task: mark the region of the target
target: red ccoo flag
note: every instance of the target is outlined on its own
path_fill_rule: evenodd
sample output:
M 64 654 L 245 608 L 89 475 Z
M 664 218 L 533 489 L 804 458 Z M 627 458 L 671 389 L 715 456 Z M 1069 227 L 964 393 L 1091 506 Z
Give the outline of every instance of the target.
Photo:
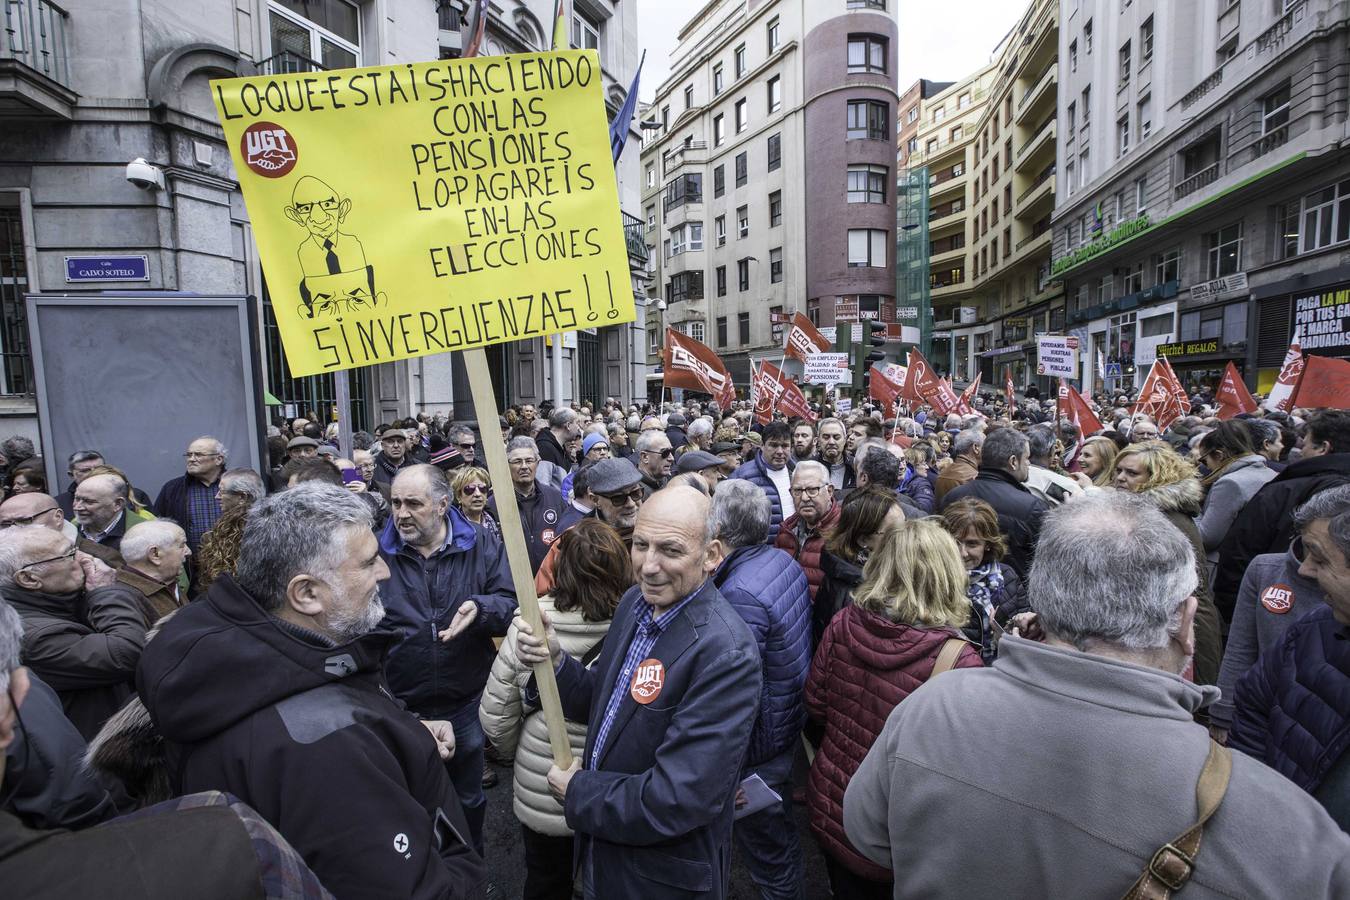
M 870 373 L 869 384 L 869 396 L 880 404 L 889 414 L 894 412 L 894 405 L 902 392 L 902 386 L 893 381 L 878 367 L 873 367 Z
M 1350 361 L 1320 356 L 1307 356 L 1304 360 L 1303 372 L 1289 404 L 1290 408 L 1319 408 L 1350 409 Z
M 1160 431 L 1164 430 L 1183 413 L 1177 394 L 1184 394 L 1164 357 L 1158 357 L 1154 362 L 1141 388 L 1136 402 L 1132 410 L 1134 414 L 1146 414 L 1152 417 Z
M 774 364 L 763 359 L 754 371 L 755 417 L 762 425 L 771 421 L 773 412 L 780 409 L 790 417 L 798 417 L 814 422 L 817 417 L 799 387 Z
M 818 353 L 830 352 L 831 346 L 827 340 L 803 313 L 798 312 L 793 315 L 791 328 L 787 332 L 784 355 L 805 362 L 808 356 Z
M 1233 363 L 1229 362 L 1216 392 L 1218 407 L 1217 417 L 1222 420 L 1230 419 L 1239 414 L 1256 412 L 1258 408 L 1256 401 L 1250 393 Z
M 1294 392 L 1304 368 L 1304 359 L 1301 349 L 1299 337 L 1296 331 L 1281 367 L 1276 383 L 1272 388 L 1263 404 L 1267 410 L 1289 412 L 1293 407 L 1292 401 Z
M 927 361 L 917 349 L 910 349 L 909 354 L 909 367 L 901 398 L 929 404 L 937 415 L 945 416 L 958 410 L 960 401 L 948 382 L 934 374 Z
M 664 385 L 705 392 L 712 396 L 723 410 L 728 409 L 735 398 L 735 388 L 731 377 L 719 357 L 708 346 L 669 327 L 666 331 L 666 342 L 663 352 Z
M 973 410 L 972 402 L 977 395 L 982 377 L 982 372 L 977 372 L 977 378 L 960 394 L 960 400 L 961 412 L 965 414 L 971 414 Z
M 1059 417 L 1067 419 L 1077 427 L 1084 438 L 1102 431 L 1104 427 L 1089 405 L 1082 397 L 1064 378 L 1060 378 L 1059 383 L 1057 407 Z

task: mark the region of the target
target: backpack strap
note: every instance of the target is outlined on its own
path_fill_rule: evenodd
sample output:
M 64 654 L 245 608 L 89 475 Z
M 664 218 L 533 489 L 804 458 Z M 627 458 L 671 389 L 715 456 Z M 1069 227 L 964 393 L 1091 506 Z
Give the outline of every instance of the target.
M 1168 900 L 1173 892 L 1181 890 L 1193 875 L 1204 827 L 1222 802 L 1228 788 L 1232 765 L 1232 751 L 1211 740 L 1208 754 L 1197 783 L 1196 794 L 1199 818 L 1188 830 L 1156 851 L 1140 876 L 1125 896 L 1124 900 Z
M 950 638 L 942 646 L 929 676 L 929 680 L 938 675 L 951 669 L 955 664 L 962 648 L 967 642 L 960 638 Z

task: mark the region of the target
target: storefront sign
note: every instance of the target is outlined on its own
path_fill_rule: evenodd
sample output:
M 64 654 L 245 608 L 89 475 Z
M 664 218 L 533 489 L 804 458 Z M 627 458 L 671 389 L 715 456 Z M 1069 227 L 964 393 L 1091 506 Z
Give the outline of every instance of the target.
M 1107 233 L 1071 253 L 1060 257 L 1052 262 L 1051 271 L 1052 276 L 1101 254 L 1115 246 L 1139 234 L 1150 226 L 1150 217 L 1146 214 L 1137 218 L 1123 223 Z
M 1215 353 L 1219 351 L 1219 341 L 1216 339 L 1204 341 L 1179 342 L 1168 344 L 1161 344 L 1156 347 L 1156 355 L 1168 357 L 1183 357 L 1195 355 Z
M 125 256 L 65 257 L 67 283 L 114 281 L 149 281 L 148 257 L 144 255 Z
M 854 322 L 858 321 L 859 315 L 859 310 L 857 298 L 837 298 L 835 305 L 835 322 Z
M 1192 286 L 1191 291 L 1192 300 L 1203 302 L 1210 302 L 1245 295 L 1248 291 L 1247 277 L 1245 272 L 1239 272 L 1228 276 Z
M 900 319 L 917 319 L 919 315 L 919 311 L 918 307 L 912 306 L 898 307 L 896 311 L 895 318 Z
M 975 324 L 978 320 L 978 309 L 970 307 L 958 307 L 959 318 L 958 320 L 960 324 Z
M 1078 357 L 1079 339 L 1074 336 L 1048 335 L 1038 335 L 1037 340 L 1037 374 L 1041 375 L 1074 378 L 1078 376 Z
M 1294 313 L 1295 332 L 1303 351 L 1322 351 L 1321 355 L 1333 355 L 1350 351 L 1350 285 L 1343 284 L 1331 288 L 1307 294 L 1294 296 Z

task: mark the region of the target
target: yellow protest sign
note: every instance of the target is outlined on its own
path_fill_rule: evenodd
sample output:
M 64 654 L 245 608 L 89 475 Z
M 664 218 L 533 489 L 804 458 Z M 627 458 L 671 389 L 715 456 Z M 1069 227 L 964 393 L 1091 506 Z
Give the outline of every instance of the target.
M 213 81 L 211 90 L 245 199 L 291 372 L 298 376 L 635 320 L 635 311 L 603 97 L 600 64 L 596 51 L 564 51 Z

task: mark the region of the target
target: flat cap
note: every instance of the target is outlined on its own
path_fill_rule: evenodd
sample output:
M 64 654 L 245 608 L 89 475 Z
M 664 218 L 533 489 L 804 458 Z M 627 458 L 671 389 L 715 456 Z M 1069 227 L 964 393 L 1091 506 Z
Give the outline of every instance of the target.
M 291 439 L 286 446 L 288 450 L 304 447 L 318 447 L 320 443 L 316 440 L 306 436 L 298 436 Z
M 676 471 L 680 474 L 700 471 L 707 468 L 725 465 L 725 461 L 718 456 L 705 451 L 696 449 L 685 453 L 681 455 L 676 465 Z
M 612 457 L 595 462 L 588 470 L 590 491 L 597 494 L 613 494 L 631 487 L 641 482 L 641 475 L 631 462 L 621 457 Z

